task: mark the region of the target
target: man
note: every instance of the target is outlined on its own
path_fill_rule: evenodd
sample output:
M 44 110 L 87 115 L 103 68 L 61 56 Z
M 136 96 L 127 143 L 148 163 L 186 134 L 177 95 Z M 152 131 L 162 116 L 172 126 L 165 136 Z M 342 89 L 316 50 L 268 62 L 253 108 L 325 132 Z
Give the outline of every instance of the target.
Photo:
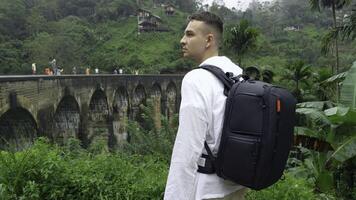
M 31 66 L 32 72 L 32 74 L 35 75 L 36 73 L 36 63 L 32 63 L 32 68 Z
M 204 162 L 201 157 L 202 153 L 206 154 L 204 147 L 205 140 L 214 154 L 216 155 L 222 130 L 224 110 L 226 97 L 223 93 L 224 89 L 223 84 L 211 73 L 203 69 L 198 68 L 187 73 L 182 81 L 181 92 L 182 97 L 179 115 L 179 127 L 174 146 L 164 199 L 167 200 L 191 200 L 214 199 L 234 199 L 238 200 L 243 199 L 245 188 L 223 179 L 214 174 L 204 174 L 197 172 L 198 163 Z M 219 45 L 222 41 L 223 24 L 220 18 L 209 12 L 203 12 L 191 15 L 189 18 L 189 22 L 185 30 L 184 37 L 180 40 L 184 57 L 189 57 L 193 59 L 201 65 L 214 65 L 226 72 L 231 72 L 235 75 L 241 74 L 242 70 L 229 59 L 223 56 L 218 56 L 219 52 Z
M 90 68 L 88 66 L 85 71 L 86 76 L 87 75 L 90 75 Z
M 73 75 L 77 74 L 76 66 L 75 65 L 72 69 L 72 74 L 75 74 Z

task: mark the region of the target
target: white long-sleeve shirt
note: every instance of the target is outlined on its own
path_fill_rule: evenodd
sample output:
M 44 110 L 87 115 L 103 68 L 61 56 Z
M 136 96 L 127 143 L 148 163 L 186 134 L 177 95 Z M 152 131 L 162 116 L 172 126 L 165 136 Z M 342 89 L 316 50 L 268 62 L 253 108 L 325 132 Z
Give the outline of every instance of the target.
M 204 146 L 204 141 L 206 141 L 215 156 L 218 151 L 222 129 L 226 97 L 223 93 L 224 87 L 222 83 L 211 73 L 206 70 L 198 68 L 187 73 L 183 79 L 181 89 L 181 95 L 182 97 L 179 114 L 179 126 L 173 150 L 168 178 L 166 186 L 164 200 L 198 200 L 223 197 L 244 187 L 221 178 L 214 174 L 204 174 L 197 172 L 198 162 L 202 153 L 206 153 Z M 220 56 L 214 56 L 204 61 L 201 65 L 209 64 L 219 67 L 225 72 L 231 72 L 238 76 L 243 70 L 226 57 Z

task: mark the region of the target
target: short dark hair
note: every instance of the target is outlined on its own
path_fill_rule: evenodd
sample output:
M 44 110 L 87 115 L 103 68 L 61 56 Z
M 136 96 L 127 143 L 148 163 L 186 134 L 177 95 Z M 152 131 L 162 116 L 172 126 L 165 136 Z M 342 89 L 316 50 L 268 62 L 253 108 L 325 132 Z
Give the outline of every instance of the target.
M 211 26 L 218 31 L 218 34 L 220 34 L 220 38 L 222 36 L 223 32 L 223 22 L 220 17 L 210 12 L 205 11 L 201 12 L 195 13 L 188 17 L 188 21 L 190 21 L 195 20 L 204 22 L 209 25 Z

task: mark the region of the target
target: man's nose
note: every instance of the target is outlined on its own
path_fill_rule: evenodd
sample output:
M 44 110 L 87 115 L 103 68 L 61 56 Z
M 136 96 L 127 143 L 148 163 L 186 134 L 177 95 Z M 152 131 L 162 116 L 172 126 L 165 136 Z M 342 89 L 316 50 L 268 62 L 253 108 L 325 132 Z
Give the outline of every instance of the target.
M 185 36 L 184 35 L 180 41 L 181 46 L 184 46 L 186 44 L 185 40 Z

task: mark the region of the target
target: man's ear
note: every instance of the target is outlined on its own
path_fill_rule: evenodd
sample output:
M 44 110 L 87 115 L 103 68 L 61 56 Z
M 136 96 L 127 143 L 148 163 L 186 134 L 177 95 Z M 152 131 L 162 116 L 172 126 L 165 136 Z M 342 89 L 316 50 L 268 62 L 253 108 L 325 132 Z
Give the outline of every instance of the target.
M 206 48 L 207 48 L 211 46 L 213 41 L 215 40 L 215 36 L 211 33 L 209 33 L 206 38 L 206 43 L 207 41 Z
M 215 36 L 211 33 L 210 32 L 207 36 L 207 42 L 212 42 L 215 38 Z

